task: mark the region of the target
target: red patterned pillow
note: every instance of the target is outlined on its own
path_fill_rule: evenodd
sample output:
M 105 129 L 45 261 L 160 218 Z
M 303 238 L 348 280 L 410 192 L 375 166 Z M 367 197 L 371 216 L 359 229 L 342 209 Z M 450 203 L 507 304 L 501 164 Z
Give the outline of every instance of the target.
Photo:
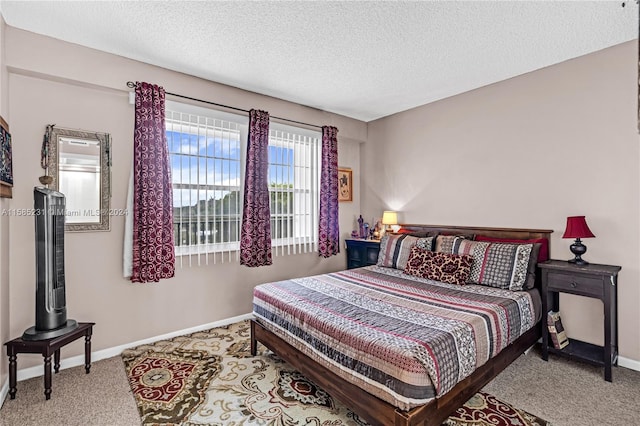
M 430 252 L 430 250 L 415 245 L 411 248 L 404 272 L 407 274 L 419 277 L 423 277 L 424 269 L 423 265 L 425 264 L 427 257 L 426 252 Z
M 457 255 L 431 251 L 414 246 L 411 250 L 405 271 L 408 274 L 424 278 L 451 284 L 464 285 L 468 279 L 473 261 L 473 257 L 466 255 Z

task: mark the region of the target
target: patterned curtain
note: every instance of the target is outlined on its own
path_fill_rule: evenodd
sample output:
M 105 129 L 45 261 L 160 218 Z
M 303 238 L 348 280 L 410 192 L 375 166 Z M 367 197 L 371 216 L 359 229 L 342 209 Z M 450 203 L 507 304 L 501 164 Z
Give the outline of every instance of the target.
M 252 109 L 249 113 L 250 120 L 246 162 L 243 213 L 241 232 L 240 253 L 240 264 L 251 267 L 255 267 L 272 264 L 270 216 L 268 181 L 268 152 L 269 130 L 269 116 L 268 112 Z
M 144 83 L 136 83 L 133 167 L 133 258 L 131 282 L 157 282 L 161 279 L 174 277 L 175 268 L 174 239 L 172 209 L 172 189 L 169 158 L 165 129 L 165 90 L 160 86 Z
M 338 129 L 331 126 L 322 126 L 322 151 L 321 156 L 322 160 L 320 182 L 320 200 L 319 223 L 319 255 L 326 258 L 339 253 L 339 226 L 338 203 L 338 148 L 337 137 Z

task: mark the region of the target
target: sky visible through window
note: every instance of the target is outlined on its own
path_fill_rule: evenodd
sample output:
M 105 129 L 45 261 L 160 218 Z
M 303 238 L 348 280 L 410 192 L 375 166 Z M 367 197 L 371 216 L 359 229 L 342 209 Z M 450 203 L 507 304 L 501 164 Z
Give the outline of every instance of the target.
M 225 132 L 225 136 L 217 137 L 210 137 L 206 136 L 167 130 L 166 134 L 169 148 L 172 177 L 172 184 L 182 186 L 174 189 L 173 198 L 174 207 L 194 206 L 200 200 L 221 199 L 232 191 L 240 191 L 241 155 L 240 138 L 238 132 Z M 292 148 L 269 145 L 269 157 L 268 182 L 271 187 L 275 186 L 280 188 L 292 185 L 294 180 L 294 153 Z M 208 187 L 201 186 L 199 191 L 192 188 L 196 185 L 204 185 Z

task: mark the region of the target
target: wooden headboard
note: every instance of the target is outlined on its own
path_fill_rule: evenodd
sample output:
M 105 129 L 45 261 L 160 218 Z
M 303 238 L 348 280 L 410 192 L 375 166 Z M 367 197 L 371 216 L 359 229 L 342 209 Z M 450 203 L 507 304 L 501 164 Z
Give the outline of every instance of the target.
M 452 234 L 458 233 L 480 235 L 499 238 L 525 239 L 544 238 L 548 240 L 553 230 L 530 229 L 520 228 L 501 228 L 483 227 L 461 226 L 428 225 L 418 224 L 402 224 L 399 226 L 403 229 L 419 232 L 432 232 Z

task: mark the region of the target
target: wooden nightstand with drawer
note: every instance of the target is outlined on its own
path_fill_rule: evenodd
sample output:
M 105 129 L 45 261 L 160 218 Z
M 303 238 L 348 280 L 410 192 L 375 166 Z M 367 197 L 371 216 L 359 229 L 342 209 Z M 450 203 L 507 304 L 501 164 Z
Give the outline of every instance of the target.
M 362 267 L 370 265 L 376 265 L 380 248 L 380 240 L 351 239 L 346 239 L 347 259 L 347 269 Z
M 580 266 L 565 261 L 551 260 L 544 263 L 539 264 L 542 276 L 542 358 L 547 361 L 549 352 L 588 362 L 605 368 L 604 376 L 606 381 L 612 382 L 612 366 L 617 364 L 618 351 L 617 318 L 617 276 L 621 266 L 591 264 Z M 564 293 L 599 299 L 604 303 L 604 347 L 569 338 L 569 345 L 561 349 L 556 349 L 551 345 L 547 325 L 547 314 L 550 310 L 559 311 L 559 293 Z

